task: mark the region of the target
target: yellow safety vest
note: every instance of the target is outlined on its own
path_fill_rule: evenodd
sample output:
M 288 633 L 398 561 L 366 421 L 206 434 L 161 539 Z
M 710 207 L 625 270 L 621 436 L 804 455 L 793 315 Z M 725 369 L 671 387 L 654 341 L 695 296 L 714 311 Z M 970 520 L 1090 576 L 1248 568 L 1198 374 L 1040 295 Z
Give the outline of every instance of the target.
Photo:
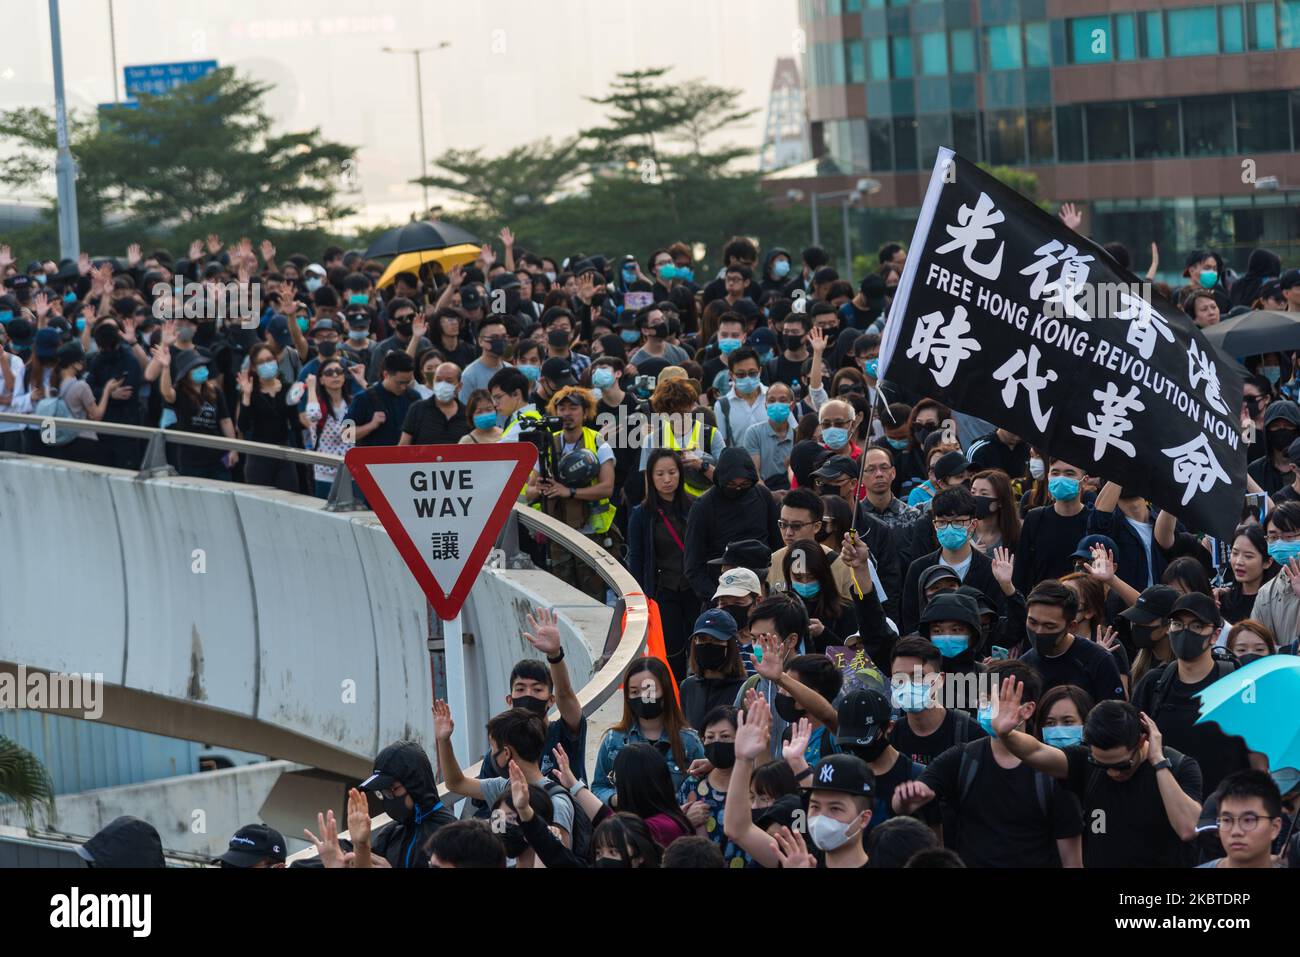
M 612 525 L 617 510 L 607 498 L 594 503 L 584 503 L 587 509 L 588 519 L 587 525 L 579 531 L 584 534 L 604 535 Z M 582 444 L 584 448 L 598 458 L 598 447 L 601 440 L 600 434 L 594 430 L 583 427 Z M 555 438 L 557 464 L 561 456 L 564 443 L 563 434 L 557 434 Z M 589 484 L 594 485 L 599 482 L 599 476 Z
M 528 411 L 522 407 L 513 413 L 503 428 L 503 434 L 516 423 L 522 419 L 539 421 L 543 418 L 540 412 L 535 409 Z M 522 487 L 519 496 L 521 500 L 526 499 L 527 487 L 527 481 L 524 487 Z M 531 504 L 531 507 L 540 511 L 542 510 L 542 502 L 539 500 Z
M 667 449 L 681 452 L 700 451 L 707 454 L 711 449 L 702 449 L 701 444 L 702 422 L 697 419 L 684 447 L 679 445 L 670 420 L 664 419 L 662 447 Z M 691 498 L 698 498 L 711 487 L 698 472 L 692 469 L 686 469 L 683 479 L 686 492 Z

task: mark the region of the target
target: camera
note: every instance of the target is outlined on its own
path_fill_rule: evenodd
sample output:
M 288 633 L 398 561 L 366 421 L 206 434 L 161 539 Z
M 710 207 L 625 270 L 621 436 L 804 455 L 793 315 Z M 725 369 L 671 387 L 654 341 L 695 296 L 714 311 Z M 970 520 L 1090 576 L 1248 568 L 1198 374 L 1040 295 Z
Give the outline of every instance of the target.
M 530 419 L 521 420 L 518 436 L 519 441 L 528 442 L 536 446 L 538 450 L 538 473 L 543 480 L 550 480 L 555 476 L 557 465 L 552 435 L 563 430 L 563 423 L 558 416 L 546 416 L 538 420 Z

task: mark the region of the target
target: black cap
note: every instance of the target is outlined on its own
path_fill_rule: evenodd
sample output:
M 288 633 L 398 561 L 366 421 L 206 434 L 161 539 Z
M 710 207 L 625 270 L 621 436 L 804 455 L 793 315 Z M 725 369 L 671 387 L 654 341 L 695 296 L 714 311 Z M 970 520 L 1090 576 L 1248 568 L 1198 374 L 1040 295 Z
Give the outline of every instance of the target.
M 969 470 L 971 466 L 963 453 L 954 450 L 943 455 L 935 462 L 933 468 L 937 479 L 944 480 L 953 477 Z
M 849 456 L 833 456 L 818 469 L 812 473 L 814 478 L 826 480 L 832 480 L 847 477 L 856 479 L 859 473 L 859 465 Z
M 774 823 L 788 828 L 793 826 L 795 821 L 804 813 L 801 797 L 796 794 L 788 794 L 777 798 L 768 808 L 754 809 L 751 813 L 751 818 L 754 825 L 762 829 Z
M 844 697 L 837 709 L 838 727 L 835 733 L 836 743 L 842 745 L 869 745 L 889 726 L 892 717 L 890 703 L 883 695 L 872 689 L 864 688 L 853 692 Z
M 814 768 L 811 789 L 815 791 L 834 791 L 870 797 L 874 790 L 874 776 L 867 764 L 863 759 L 851 754 L 834 754 L 821 759 Z
M 133 816 L 120 816 L 99 831 L 76 850 L 81 858 L 97 868 L 161 868 L 166 867 L 160 837 L 156 829 L 149 823 Z
M 1281 283 L 1277 280 L 1272 280 L 1262 284 L 1257 291 L 1257 298 L 1262 299 L 1281 298 L 1282 294 L 1282 288 Z
M 490 287 L 493 291 L 517 288 L 521 285 L 516 273 L 510 272 L 500 273 L 491 280 Z
M 1091 550 L 1094 545 L 1101 545 L 1113 554 L 1118 554 L 1119 550 L 1113 539 L 1108 536 L 1097 534 L 1091 534 L 1081 539 L 1076 549 L 1070 557 L 1088 561 L 1092 560 Z
M 461 288 L 460 293 L 461 307 L 466 310 L 473 310 L 483 307 L 483 297 L 481 289 L 475 284 L 469 284 Z
M 839 279 L 838 273 L 833 267 L 825 266 L 815 271 L 813 278 L 813 283 L 820 284 L 834 282 Z
M 920 633 L 929 637 L 929 624 L 939 621 L 957 621 L 968 625 L 972 630 L 972 638 L 978 638 L 982 625 L 977 604 L 970 597 L 953 592 L 936 595 L 927 603 L 920 617 Z
M 1142 592 L 1133 606 L 1119 613 L 1119 617 L 1126 619 L 1129 623 L 1147 626 L 1168 619 L 1179 597 L 1178 591 L 1167 585 L 1157 585 L 1149 587 Z
M 960 585 L 961 579 L 957 572 L 949 566 L 937 564 L 924 570 L 919 577 L 919 587 L 922 593 L 926 591 L 937 582 L 944 579 L 950 579 L 956 581 Z
M 1283 273 L 1279 278 L 1278 282 L 1281 289 L 1284 290 L 1300 284 L 1300 269 L 1292 269 Z
M 1191 615 L 1203 623 L 1219 627 L 1222 622 L 1218 607 L 1213 598 L 1201 592 L 1191 592 L 1178 598 L 1174 604 L 1170 613 L 1171 617 L 1183 613 Z
M 283 836 L 277 831 L 264 824 L 254 824 L 241 827 L 231 839 L 226 853 L 218 857 L 215 861 L 239 868 L 250 868 L 268 859 L 281 864 L 286 861 L 286 848 Z
M 709 565 L 722 565 L 748 568 L 757 572 L 767 570 L 771 563 L 771 550 L 766 543 L 756 540 L 740 540 L 728 544 L 725 548 L 722 556 L 708 562 Z
M 550 358 L 543 362 L 540 375 L 560 387 L 578 384 L 574 376 L 570 362 L 560 358 Z

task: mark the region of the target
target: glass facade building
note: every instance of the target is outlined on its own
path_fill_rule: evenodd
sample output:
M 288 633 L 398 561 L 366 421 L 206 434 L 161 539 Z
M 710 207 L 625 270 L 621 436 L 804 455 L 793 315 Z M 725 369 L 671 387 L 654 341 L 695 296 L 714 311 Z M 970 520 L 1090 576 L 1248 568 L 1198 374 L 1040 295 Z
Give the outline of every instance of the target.
M 1156 239 L 1170 262 L 1195 245 L 1217 245 L 1241 268 L 1252 245 L 1268 242 L 1292 264 L 1300 259 L 1300 193 L 1285 188 L 1300 185 L 1300 0 L 1200 4 L 1138 0 L 1121 13 L 1104 0 L 798 0 L 807 43 L 804 63 L 814 152 L 822 176 L 854 177 L 868 173 L 885 184 L 881 202 L 893 208 L 870 215 L 902 221 L 915 206 L 938 147 L 946 144 L 974 162 L 1028 169 L 1038 175 L 1040 198 L 1086 203 L 1091 235 L 1125 241 L 1137 252 Z M 1254 179 L 1275 176 L 1280 190 L 1257 190 Z

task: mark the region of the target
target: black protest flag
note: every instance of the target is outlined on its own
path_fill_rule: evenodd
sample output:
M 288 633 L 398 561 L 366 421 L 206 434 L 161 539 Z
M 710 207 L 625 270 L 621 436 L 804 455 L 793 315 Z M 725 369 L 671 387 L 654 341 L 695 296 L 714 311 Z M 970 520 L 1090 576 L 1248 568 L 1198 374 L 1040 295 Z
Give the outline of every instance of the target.
M 1182 312 L 1157 295 L 1100 248 L 951 150 L 940 149 L 886 329 L 880 364 L 881 378 L 1012 431 L 1045 452 L 1143 495 L 1199 531 L 1230 538 L 1243 504 L 1247 447 L 1240 432 L 1241 379 Z

